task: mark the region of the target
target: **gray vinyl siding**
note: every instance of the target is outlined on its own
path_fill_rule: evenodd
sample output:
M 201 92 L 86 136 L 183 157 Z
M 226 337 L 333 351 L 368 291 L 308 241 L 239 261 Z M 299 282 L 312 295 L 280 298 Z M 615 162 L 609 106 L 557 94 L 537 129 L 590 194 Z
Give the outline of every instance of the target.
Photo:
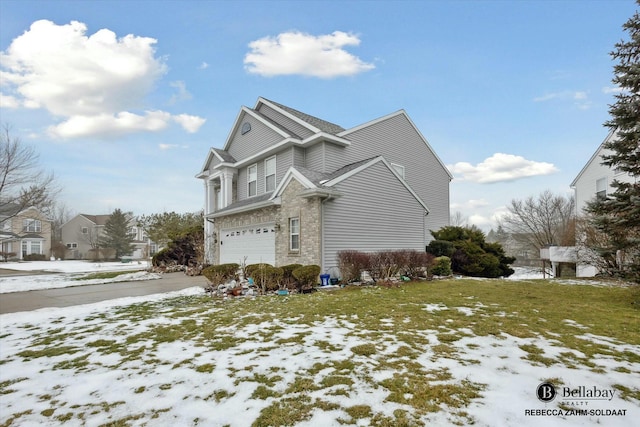
M 241 131 L 242 126 L 238 126 L 237 130 L 233 137 L 228 149 L 229 154 L 239 161 L 251 156 L 280 142 L 284 139 L 283 136 L 254 118 L 248 114 L 244 114 L 241 120 L 241 123 L 247 122 L 251 124 L 251 130 L 242 136 Z
M 270 107 L 263 104 L 258 111 L 265 116 L 269 118 L 283 127 L 289 130 L 301 138 L 304 139 L 314 134 L 314 133 L 304 126 L 293 120 L 283 115 Z
M 274 156 L 270 156 L 259 159 L 255 162 L 238 169 L 237 186 L 237 190 L 238 200 L 243 200 L 247 198 L 248 194 L 248 188 L 247 183 L 248 175 L 247 170 L 250 165 L 257 164 L 257 196 L 261 195 L 265 193 L 265 160 Z M 276 155 L 276 187 L 280 183 L 286 172 L 292 164 L 292 158 L 293 154 L 291 148 L 280 151 Z
M 214 167 L 221 163 L 219 159 L 214 155 L 210 161 L 208 169 L 210 173 L 211 173 L 215 172 Z
M 323 268 L 325 272 L 337 266 L 336 255 L 340 250 L 358 250 L 367 252 L 390 249 L 411 249 L 425 251 L 425 242 L 423 234 L 424 222 L 424 209 L 383 163 L 379 162 L 339 183 L 333 187 L 343 196 L 324 202 L 323 207 Z
M 343 151 L 342 160 L 344 165 L 365 159 L 377 155 L 383 155 L 388 162 L 399 164 L 405 167 L 405 178 L 407 182 L 426 204 L 430 211 L 426 220 L 425 237 L 427 241 L 432 239 L 429 229 L 437 230 L 441 227 L 449 224 L 449 176 L 447 172 L 427 145 L 404 115 L 398 114 L 380 122 L 344 135 L 351 141 L 351 146 Z
M 322 141 L 311 146 L 306 149 L 305 158 L 305 167 L 318 172 L 327 173 L 333 172 L 343 166 L 345 165 L 344 160 L 345 148 L 326 141 Z
M 306 167 L 305 164 L 305 149 L 300 147 L 294 147 L 296 146 L 292 147 L 293 165 L 295 167 Z
M 318 143 L 306 148 L 305 157 L 305 167 L 312 170 L 319 172 L 325 172 L 324 167 L 324 147 L 322 143 Z

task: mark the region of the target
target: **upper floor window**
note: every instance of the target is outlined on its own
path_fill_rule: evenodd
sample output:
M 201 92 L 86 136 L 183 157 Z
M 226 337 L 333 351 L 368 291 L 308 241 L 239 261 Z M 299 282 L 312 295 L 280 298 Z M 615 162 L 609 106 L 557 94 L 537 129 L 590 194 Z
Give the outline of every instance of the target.
M 82 227 L 81 232 L 83 234 L 88 234 L 88 227 Z
M 596 196 L 599 200 L 600 199 L 606 198 L 607 194 L 607 181 L 606 177 L 604 178 L 598 179 L 596 182 Z
M 403 179 L 405 179 L 405 167 L 401 165 L 392 163 L 391 165 L 397 174 Z
M 248 185 L 248 197 L 256 196 L 257 192 L 257 165 L 253 164 L 255 165 L 252 165 L 247 168 L 247 172 L 248 178 L 247 177 Z
M 41 221 L 36 219 L 24 219 L 23 222 L 23 231 L 32 232 L 41 232 Z
M 274 156 L 265 160 L 265 192 L 271 192 L 275 190 L 276 184 L 276 157 Z

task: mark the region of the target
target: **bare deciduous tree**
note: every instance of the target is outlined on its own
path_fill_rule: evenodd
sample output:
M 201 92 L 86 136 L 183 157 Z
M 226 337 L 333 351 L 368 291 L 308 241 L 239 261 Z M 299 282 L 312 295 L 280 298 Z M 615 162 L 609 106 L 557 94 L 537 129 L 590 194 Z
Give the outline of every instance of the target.
M 23 144 L 20 139 L 11 136 L 9 126 L 5 125 L 0 135 L 0 211 L 10 217 L 27 208 L 34 206 L 44 210 L 52 204 L 54 196 L 58 193 L 54 181 L 54 175 L 41 169 L 37 152 L 31 147 Z
M 571 246 L 575 245 L 575 199 L 571 196 L 556 195 L 547 189 L 536 198 L 531 196 L 524 200 L 513 199 L 507 207 L 507 214 L 501 219 L 500 224 L 507 232 L 517 234 L 519 239 L 524 239 L 537 250 L 550 245 Z

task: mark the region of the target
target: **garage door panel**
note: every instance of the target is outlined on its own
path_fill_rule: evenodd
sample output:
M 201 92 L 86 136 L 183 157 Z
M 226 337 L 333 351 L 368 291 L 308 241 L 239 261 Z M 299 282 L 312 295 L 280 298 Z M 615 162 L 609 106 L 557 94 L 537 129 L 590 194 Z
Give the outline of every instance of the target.
M 231 228 L 222 230 L 220 242 L 220 263 L 240 263 L 247 257 L 246 264 L 265 263 L 275 265 L 275 228 L 273 223 L 258 226 Z

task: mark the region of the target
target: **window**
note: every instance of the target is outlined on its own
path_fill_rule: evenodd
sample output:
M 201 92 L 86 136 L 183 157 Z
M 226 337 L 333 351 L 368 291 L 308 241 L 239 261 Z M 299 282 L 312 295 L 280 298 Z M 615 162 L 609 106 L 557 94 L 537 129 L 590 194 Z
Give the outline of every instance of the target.
M 40 232 L 41 230 L 41 222 L 40 220 L 32 219 L 24 219 L 23 222 L 23 230 L 29 232 Z
M 596 198 L 601 199 L 606 198 L 607 192 L 606 193 L 607 187 L 607 179 L 605 178 L 601 178 L 596 181 Z
M 275 190 L 276 184 L 276 157 L 274 156 L 265 160 L 265 192 L 271 192 Z
M 81 231 L 83 235 L 84 234 L 88 234 L 88 227 L 82 227 Z
M 248 167 L 247 171 L 248 179 L 247 177 L 248 183 L 248 197 L 256 196 L 257 192 L 257 165 L 253 165 Z
M 77 247 L 77 243 L 67 243 L 66 246 L 69 249 L 76 249 Z
M 397 174 L 403 179 L 405 179 L 405 167 L 401 165 L 392 163 L 391 165 Z
M 290 218 L 289 221 L 290 246 L 290 251 L 300 251 L 300 222 L 299 218 Z

